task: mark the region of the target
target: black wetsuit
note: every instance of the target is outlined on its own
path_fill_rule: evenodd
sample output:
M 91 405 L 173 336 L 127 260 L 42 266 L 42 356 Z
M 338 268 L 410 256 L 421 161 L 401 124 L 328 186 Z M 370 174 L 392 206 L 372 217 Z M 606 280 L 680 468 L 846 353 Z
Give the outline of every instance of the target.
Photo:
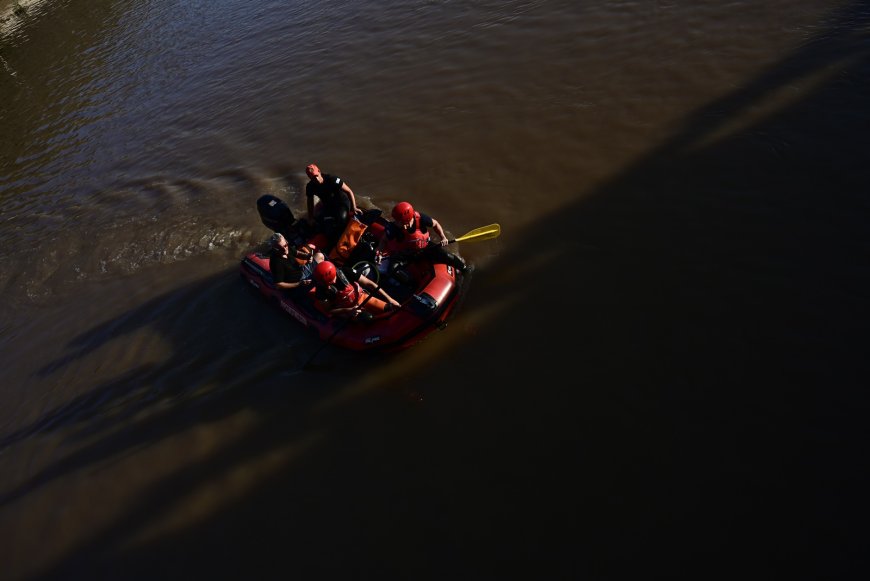
M 312 178 L 306 186 L 306 196 L 309 200 L 314 196 L 318 197 L 322 204 L 321 210 L 316 219 L 317 229 L 325 234 L 333 244 L 340 237 L 348 221 L 351 209 L 351 202 L 346 192 L 342 189 L 343 181 L 340 177 L 322 173 L 323 184 Z

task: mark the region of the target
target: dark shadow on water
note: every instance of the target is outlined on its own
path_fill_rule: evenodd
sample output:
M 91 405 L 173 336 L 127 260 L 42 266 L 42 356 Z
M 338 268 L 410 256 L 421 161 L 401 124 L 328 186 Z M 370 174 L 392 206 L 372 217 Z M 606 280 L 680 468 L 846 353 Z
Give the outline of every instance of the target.
M 83 442 L 78 450 L 13 490 L 0 494 L 0 507 L 68 473 L 165 438 L 198 422 L 233 413 L 246 406 L 273 406 L 272 398 L 279 397 L 285 404 L 305 402 L 318 397 L 307 382 L 293 378 L 293 371 L 302 371 L 297 359 L 320 345 L 319 341 L 273 311 L 272 307 L 247 290 L 236 272 L 203 280 L 154 299 L 139 308 L 81 334 L 70 343 L 68 354 L 46 365 L 37 373 L 48 377 L 113 340 L 152 327 L 178 347 L 172 356 L 162 362 L 143 364 L 46 413 L 38 421 L 0 438 L 0 450 L 32 436 L 63 429 L 72 432 L 69 443 Z M 215 362 L 214 314 L 239 301 L 250 301 L 250 308 L 222 321 L 221 331 L 230 342 L 231 355 L 224 353 Z M 200 354 L 190 345 L 204 345 Z M 246 318 L 249 312 L 258 315 L 259 319 Z
M 257 484 L 256 490 L 199 524 L 125 551 L 115 541 L 149 524 L 150 515 L 224 473 L 255 450 L 268 451 L 318 431 L 307 412 L 349 379 L 327 375 L 317 388 L 281 389 L 267 376 L 246 378 L 241 364 L 223 374 L 208 399 L 178 397 L 166 410 L 130 427 L 117 442 L 96 442 L 34 480 L 30 486 L 200 422 L 251 405 L 261 421 L 250 435 L 206 464 L 193 466 L 153 486 L 124 518 L 51 571 L 47 578 L 138 579 L 203 577 L 468 579 L 491 578 L 618 578 L 639 572 L 658 577 L 770 577 L 785 573 L 803 578 L 855 578 L 867 573 L 865 478 L 868 409 L 866 337 L 870 288 L 868 221 L 870 46 L 850 38 L 868 12 L 861 1 L 839 15 L 844 30 L 830 30 L 761 77 L 687 119 L 683 132 L 617 179 L 518 236 L 499 262 L 478 273 L 461 316 L 484 311 L 501 300 L 510 306 L 449 352 L 449 357 L 395 383 L 425 395 L 423 406 L 373 394 L 334 409 L 325 420 L 331 435 L 312 453 Z M 787 104 L 734 133 L 711 135 L 735 123 L 752 105 L 783 86 L 831 67 L 840 71 L 802 100 Z M 262 335 L 241 324 L 237 329 L 260 370 L 274 354 Z M 193 322 L 203 324 L 210 305 L 223 306 L 238 289 L 220 282 Z M 182 371 L 167 393 L 197 381 L 184 373 L 184 362 L 169 360 L 157 376 L 176 364 Z M 97 389 L 123 395 L 140 387 L 128 377 Z M 157 304 L 127 317 L 134 325 L 160 311 Z M 192 338 L 167 325 L 170 341 Z M 378 368 L 359 359 L 363 374 Z

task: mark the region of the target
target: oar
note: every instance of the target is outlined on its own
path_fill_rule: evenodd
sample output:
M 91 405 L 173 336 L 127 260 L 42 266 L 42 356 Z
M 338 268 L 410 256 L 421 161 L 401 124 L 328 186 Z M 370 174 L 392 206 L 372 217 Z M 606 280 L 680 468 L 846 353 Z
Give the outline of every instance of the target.
M 449 240 L 448 243 L 458 242 L 468 240 L 485 240 L 495 238 L 500 235 L 500 225 L 497 223 L 480 227 L 470 231 L 463 235 L 454 239 Z

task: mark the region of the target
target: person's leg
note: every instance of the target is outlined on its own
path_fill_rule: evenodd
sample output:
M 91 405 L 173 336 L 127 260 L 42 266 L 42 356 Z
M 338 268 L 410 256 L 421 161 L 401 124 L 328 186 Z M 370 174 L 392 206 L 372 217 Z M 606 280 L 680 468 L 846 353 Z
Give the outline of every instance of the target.
M 368 298 L 368 295 L 363 295 L 366 304 L 362 305 L 363 310 L 372 314 L 375 315 L 381 314 L 388 310 L 388 303 L 380 299 L 374 297 Z
M 465 273 L 467 269 L 467 266 L 462 258 L 448 251 L 440 245 L 433 244 L 426 247 L 425 251 L 424 251 L 431 262 L 438 264 L 447 264 L 452 266 L 461 273 Z
M 342 225 L 342 231 L 347 223 L 349 218 L 349 210 L 344 206 L 340 206 L 335 209 L 334 215 L 338 223 Z
M 328 215 L 323 218 L 322 223 L 322 231 L 327 240 L 324 249 L 326 251 L 331 250 L 341 235 L 344 229 L 344 224 L 339 222 L 339 221 L 334 215 Z

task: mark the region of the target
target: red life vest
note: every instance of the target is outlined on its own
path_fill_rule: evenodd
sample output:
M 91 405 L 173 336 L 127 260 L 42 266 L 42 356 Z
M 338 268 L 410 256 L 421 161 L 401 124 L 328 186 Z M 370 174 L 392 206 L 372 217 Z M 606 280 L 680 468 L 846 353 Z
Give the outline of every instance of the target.
M 353 306 L 359 303 L 363 297 L 360 285 L 356 282 L 350 282 L 340 269 L 336 273 L 336 281 L 332 284 L 322 287 L 315 287 L 315 297 L 319 300 L 328 299 L 331 303 L 332 308 L 344 308 Z
M 401 237 L 389 238 L 384 248 L 385 254 L 392 255 L 398 253 L 414 252 L 424 248 L 429 244 L 430 235 L 428 231 L 422 232 L 419 227 L 420 219 L 420 213 L 415 211 L 414 216 L 413 229 L 409 231 L 396 224 L 396 227 L 401 230 Z

